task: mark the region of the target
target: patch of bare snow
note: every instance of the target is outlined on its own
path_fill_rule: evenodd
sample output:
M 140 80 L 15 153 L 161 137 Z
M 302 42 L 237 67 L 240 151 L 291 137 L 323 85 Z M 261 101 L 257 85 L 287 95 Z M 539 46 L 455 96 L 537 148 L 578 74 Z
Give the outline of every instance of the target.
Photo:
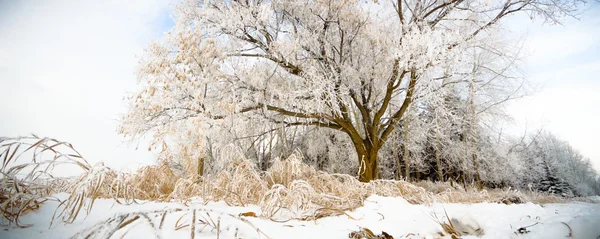
M 464 231 L 470 234 L 461 238 L 565 238 L 569 236 L 576 238 L 598 238 L 600 234 L 600 204 L 580 203 L 536 205 L 531 203 L 508 205 L 492 203 L 413 205 L 401 198 L 371 196 L 365 202 L 364 206 L 351 211 L 346 211 L 347 215 L 328 217 L 310 221 L 291 220 L 282 223 L 254 217 L 239 217 L 240 213 L 253 212 L 260 216 L 260 207 L 253 205 L 242 207 L 231 207 L 222 202 L 210 202 L 205 205 L 199 201 L 193 201 L 185 205 L 181 203 L 160 203 L 148 202 L 140 204 L 120 205 L 109 199 L 98 199 L 88 217 L 82 215 L 72 224 L 56 224 L 49 228 L 49 223 L 57 203 L 47 203 L 41 206 L 39 210 L 28 214 L 21 218 L 22 222 L 35 224 L 28 228 L 17 228 L 13 226 L 0 226 L 0 238 L 68 238 L 78 234 L 83 237 L 92 230 L 110 218 L 119 219 L 119 215 L 136 212 L 149 212 L 147 222 L 152 222 L 157 229 L 164 209 L 172 211 L 165 216 L 161 229 L 156 232 L 150 224 L 139 220 L 113 235 L 114 238 L 154 238 L 157 233 L 159 238 L 190 238 L 190 227 L 186 226 L 192 218 L 192 209 L 196 209 L 196 220 L 212 221 L 219 226 L 219 238 L 312 238 L 348 238 L 349 233 L 366 227 L 377 235 L 384 231 L 395 238 L 438 238 L 442 228 L 435 220 L 445 220 L 446 214 L 451 218 L 459 231 Z M 196 226 L 195 238 L 216 238 L 218 231 L 210 227 Z M 67 195 L 57 195 L 63 199 Z

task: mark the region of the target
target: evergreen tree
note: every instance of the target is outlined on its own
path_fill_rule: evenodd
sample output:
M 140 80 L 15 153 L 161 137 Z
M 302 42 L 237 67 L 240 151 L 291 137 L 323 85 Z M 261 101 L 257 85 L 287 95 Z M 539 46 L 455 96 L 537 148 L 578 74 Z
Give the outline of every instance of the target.
M 557 177 L 555 175 L 550 168 L 548 162 L 544 160 L 544 169 L 545 177 L 539 183 L 536 188 L 540 191 L 546 192 L 563 196 L 573 196 L 572 190 L 569 184 Z

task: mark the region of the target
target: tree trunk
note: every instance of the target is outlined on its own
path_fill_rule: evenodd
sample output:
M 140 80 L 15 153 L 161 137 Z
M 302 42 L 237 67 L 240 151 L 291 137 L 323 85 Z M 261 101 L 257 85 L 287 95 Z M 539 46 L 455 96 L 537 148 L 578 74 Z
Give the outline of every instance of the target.
M 408 183 L 410 180 L 410 173 L 409 154 L 410 154 L 408 146 L 408 137 L 409 123 L 408 118 L 409 114 L 407 114 L 404 120 L 404 124 L 403 135 L 404 136 L 403 149 L 404 149 L 403 156 L 405 167 L 405 173 L 406 177 L 405 179 Z
M 393 144 L 393 155 L 395 160 L 396 166 L 396 171 L 395 180 L 400 180 L 402 177 L 402 168 L 400 160 L 399 153 L 397 149 L 398 143 L 396 139 L 396 137 L 394 137 Z
M 475 174 L 474 174 L 476 186 L 477 186 L 478 190 L 482 190 L 483 188 L 483 184 L 482 184 L 479 172 L 479 166 L 477 158 L 477 155 L 475 151 L 473 151 L 472 157 Z
M 443 176 L 443 172 L 441 160 L 440 158 L 438 146 L 436 146 L 435 156 L 436 160 L 437 171 L 437 175 L 439 182 L 443 182 L 444 181 Z
M 379 178 L 378 167 L 378 158 L 377 160 L 379 148 L 377 147 L 366 147 L 366 150 L 357 150 L 358 157 L 359 163 L 359 181 L 364 182 L 369 182 L 372 180 Z
M 479 166 L 477 156 L 477 138 L 475 134 L 475 128 L 477 124 L 477 121 L 474 100 L 474 83 L 472 79 L 469 86 L 470 90 L 470 100 L 471 116 L 472 118 L 470 124 L 470 131 L 469 136 L 471 140 L 472 145 L 471 146 L 471 150 L 472 158 L 474 169 L 474 174 L 476 185 L 479 190 L 482 190 L 483 188 L 479 172 Z
M 204 166 L 204 159 L 205 158 L 201 157 L 198 159 L 197 170 L 197 175 L 198 177 L 202 177 L 203 176 Z
M 435 149 L 435 155 L 437 170 L 437 174 L 439 182 L 443 182 L 443 172 L 442 165 L 440 157 L 440 153 L 439 132 L 436 132 Z

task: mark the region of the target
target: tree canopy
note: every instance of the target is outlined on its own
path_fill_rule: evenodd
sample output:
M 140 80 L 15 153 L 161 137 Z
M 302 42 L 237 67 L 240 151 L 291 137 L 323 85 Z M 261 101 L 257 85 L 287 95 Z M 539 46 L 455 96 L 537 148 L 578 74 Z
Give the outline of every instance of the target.
M 498 33 L 501 29 L 500 20 L 514 13 L 523 12 L 551 23 L 559 23 L 561 18 L 573 13 L 578 1 L 556 0 L 447 0 L 364 1 L 354 0 L 204 0 L 184 0 L 175 10 L 175 27 L 161 40 L 150 45 L 141 61 L 138 76 L 143 88 L 129 98 L 130 110 L 123 118 L 120 132 L 127 136 L 136 137 L 151 132 L 154 146 L 171 144 L 175 153 L 198 159 L 204 156 L 208 147 L 223 147 L 240 138 L 261 136 L 278 128 L 302 127 L 327 129 L 345 134 L 355 151 L 358 165 L 359 179 L 364 182 L 379 178 L 378 161 L 380 150 L 399 126 L 410 107 L 427 106 L 442 109 L 450 93 L 459 88 L 498 86 L 512 79 L 509 72 L 515 57 L 505 52 L 515 45 L 502 41 Z M 493 60 L 483 61 L 477 57 L 485 54 L 496 56 Z M 503 100 L 496 99 L 485 104 L 490 107 Z M 440 111 L 435 115 L 448 115 Z M 501 84 L 487 84 L 493 81 Z

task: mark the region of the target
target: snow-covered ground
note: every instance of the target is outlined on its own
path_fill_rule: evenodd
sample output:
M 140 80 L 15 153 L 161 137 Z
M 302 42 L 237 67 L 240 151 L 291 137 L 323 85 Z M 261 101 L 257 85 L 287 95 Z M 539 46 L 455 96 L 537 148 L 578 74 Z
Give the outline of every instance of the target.
M 191 202 L 186 205 L 179 203 L 148 203 L 129 205 L 115 204 L 113 200 L 97 200 L 88 216 L 82 215 L 72 224 L 57 224 L 49 228 L 49 223 L 57 204 L 53 202 L 42 205 L 38 211 L 32 212 L 21 218 L 21 222 L 35 224 L 30 228 L 0 227 L 0 238 L 68 238 L 78 234 L 83 238 L 108 219 L 114 218 L 113 223 L 120 220 L 127 221 L 136 215 L 131 215 L 127 218 L 117 216 L 135 212 L 151 212 L 139 215 L 139 219 L 134 221 L 115 233 L 113 238 L 154 238 L 156 233 L 161 238 L 191 238 L 191 229 L 190 222 L 194 216 L 196 221 L 194 238 L 217 238 L 217 231 L 211 227 L 219 228 L 218 238 L 328 238 L 347 238 L 351 232 L 367 228 L 377 235 L 384 231 L 395 238 L 441 238 L 438 233 L 443 230 L 435 219 L 445 219 L 446 214 L 463 224 L 481 228 L 483 233 L 478 236 L 463 236 L 463 238 L 542 238 L 586 238 L 597 239 L 600 235 L 600 204 L 580 203 L 537 205 L 532 203 L 511 205 L 489 203 L 471 204 L 451 204 L 413 205 L 401 198 L 370 196 L 363 206 L 344 215 L 305 221 L 295 220 L 276 222 L 249 216 L 238 216 L 242 213 L 253 212 L 260 216 L 259 206 L 231 207 L 222 202 L 204 204 Z M 108 233 L 111 229 L 110 224 L 105 224 L 104 231 Z M 163 217 L 162 211 L 166 209 L 172 211 Z M 523 226 L 528 232 L 521 233 L 517 232 Z M 63 199 L 67 195 L 58 195 Z

